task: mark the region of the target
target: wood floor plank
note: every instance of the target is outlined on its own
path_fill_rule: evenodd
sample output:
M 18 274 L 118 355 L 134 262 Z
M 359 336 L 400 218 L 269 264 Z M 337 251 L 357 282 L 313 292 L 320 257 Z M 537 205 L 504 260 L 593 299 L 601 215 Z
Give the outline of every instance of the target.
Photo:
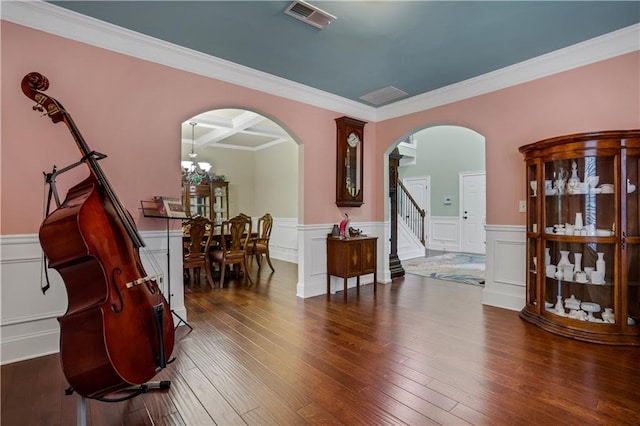
M 188 425 L 395 425 L 463 424 L 484 425 L 637 425 L 640 408 L 640 348 L 597 345 L 558 337 L 520 319 L 517 312 L 482 305 L 483 288 L 408 275 L 387 284 L 361 286 L 360 292 L 349 288 L 346 304 L 342 292 L 304 299 L 296 298 L 297 265 L 274 259 L 275 274 L 268 268 L 258 271 L 255 261 L 249 268 L 255 283 L 252 287 L 241 281 L 229 281 L 224 288 L 211 289 L 205 282 L 185 286 L 185 302 L 192 331 L 183 324 L 176 332 L 176 343 L 171 363 L 154 379 L 171 381 L 170 390 L 150 392 L 126 402 L 110 403 L 87 399 L 87 425 Z M 57 354 L 1 366 L 1 425 L 75 425 L 78 395 L 64 396 L 66 383 Z
M 206 378 L 199 369 L 190 369 L 181 373 L 184 380 L 175 380 L 181 385 L 177 391 L 182 390 L 182 394 L 195 396 L 195 398 L 189 398 L 190 405 L 182 404 L 182 411 L 187 424 L 195 424 L 204 426 L 220 424 L 227 425 L 244 425 L 245 423 L 240 416 L 211 383 Z M 187 402 L 184 396 L 183 401 Z

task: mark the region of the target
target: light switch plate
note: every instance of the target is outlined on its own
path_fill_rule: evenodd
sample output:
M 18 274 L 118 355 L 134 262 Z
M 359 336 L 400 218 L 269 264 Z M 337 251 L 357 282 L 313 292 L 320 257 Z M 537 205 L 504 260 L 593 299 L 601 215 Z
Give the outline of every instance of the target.
M 519 212 L 523 213 L 526 212 L 526 201 L 522 200 L 520 200 L 519 203 Z

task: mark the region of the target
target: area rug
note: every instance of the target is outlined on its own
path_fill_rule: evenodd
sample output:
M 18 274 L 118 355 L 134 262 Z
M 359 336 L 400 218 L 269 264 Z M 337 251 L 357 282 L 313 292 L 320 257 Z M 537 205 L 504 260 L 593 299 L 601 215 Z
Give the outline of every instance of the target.
M 475 285 L 484 285 L 485 281 L 485 255 L 462 253 L 449 253 L 443 255 L 426 258 L 415 259 L 407 261 L 404 266 L 405 272 L 416 275 L 433 278 Z

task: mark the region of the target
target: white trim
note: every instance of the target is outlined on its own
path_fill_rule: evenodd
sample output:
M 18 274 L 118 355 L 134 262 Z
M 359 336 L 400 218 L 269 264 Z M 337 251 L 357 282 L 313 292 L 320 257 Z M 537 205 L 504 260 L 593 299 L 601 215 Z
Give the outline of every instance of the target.
M 397 221 L 397 256 L 402 261 L 425 256 L 425 248 L 415 235 L 409 228 L 404 219 L 398 214 Z
M 460 251 L 459 218 L 455 216 L 432 216 L 431 219 L 429 233 L 430 237 L 427 245 L 428 249 L 446 251 Z
M 483 304 L 517 311 L 521 310 L 525 303 L 526 286 L 525 263 L 525 251 L 526 247 L 524 226 L 512 226 L 506 225 L 500 226 L 492 225 L 485 227 L 487 238 L 486 268 L 485 285 L 483 292 Z
M 269 241 L 270 257 L 272 258 L 294 263 L 298 263 L 298 249 L 297 244 L 298 240 L 297 235 L 298 229 L 297 218 L 273 217 L 273 225 L 270 242 Z M 254 218 L 254 223 L 257 223 L 257 218 Z
M 307 104 L 376 122 L 440 106 L 509 87 L 635 51 L 640 50 L 640 24 L 636 24 L 553 52 L 476 77 L 381 107 L 377 109 L 363 104 L 221 59 L 194 51 L 129 30 L 38 0 L 25 2 L 19 1 L 2 1 L 2 19 L 39 30 L 109 50 L 271 94 Z

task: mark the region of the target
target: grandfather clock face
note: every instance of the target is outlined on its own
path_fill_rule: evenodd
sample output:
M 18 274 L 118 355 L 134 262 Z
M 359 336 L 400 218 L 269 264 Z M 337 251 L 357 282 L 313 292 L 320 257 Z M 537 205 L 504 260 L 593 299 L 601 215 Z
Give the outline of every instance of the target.
M 337 180 L 336 189 L 336 204 L 341 207 L 360 207 L 363 203 L 363 150 L 364 122 L 347 117 L 336 119 L 337 129 L 337 165 L 336 176 Z

